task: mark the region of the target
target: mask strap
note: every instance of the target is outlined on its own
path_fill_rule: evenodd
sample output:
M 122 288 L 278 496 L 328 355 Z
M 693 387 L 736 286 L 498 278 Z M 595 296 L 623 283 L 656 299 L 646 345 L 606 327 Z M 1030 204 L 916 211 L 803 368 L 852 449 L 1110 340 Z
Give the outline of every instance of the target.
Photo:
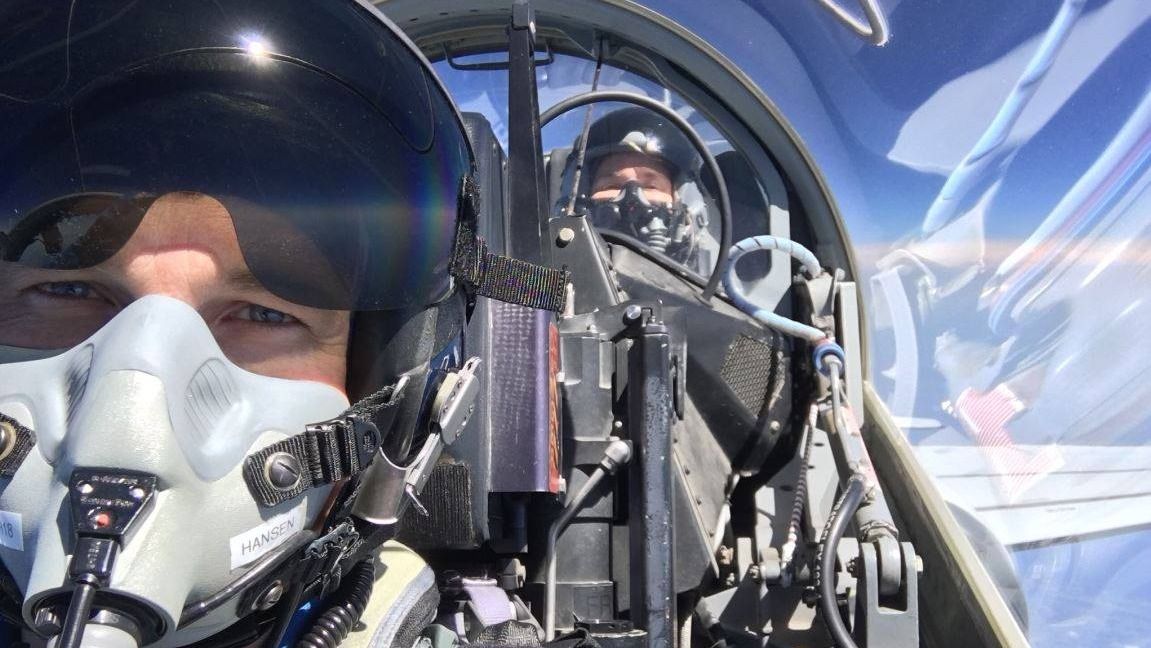
M 245 458 L 243 475 L 255 499 L 267 508 L 288 500 L 312 488 L 333 483 L 359 474 L 372 460 L 384 440 L 377 423 L 386 431 L 390 428 L 407 380 L 406 376 L 394 385 L 390 385 L 360 400 L 338 417 L 327 421 L 306 426 L 304 432 L 273 444 Z
M 0 413 L 0 478 L 12 478 L 36 443 L 35 433 L 22 425 L 13 418 Z

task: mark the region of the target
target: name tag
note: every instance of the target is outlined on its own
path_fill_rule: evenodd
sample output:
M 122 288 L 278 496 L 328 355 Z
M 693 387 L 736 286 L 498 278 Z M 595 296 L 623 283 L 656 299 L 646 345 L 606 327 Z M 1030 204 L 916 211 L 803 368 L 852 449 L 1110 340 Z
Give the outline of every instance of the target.
M 22 517 L 20 514 L 6 511 L 0 511 L 0 545 L 17 551 L 23 551 Z
M 283 544 L 298 532 L 304 529 L 304 505 L 302 504 L 291 511 L 275 516 L 258 526 L 235 536 L 230 539 L 231 561 L 231 569 L 235 569 L 252 563 Z

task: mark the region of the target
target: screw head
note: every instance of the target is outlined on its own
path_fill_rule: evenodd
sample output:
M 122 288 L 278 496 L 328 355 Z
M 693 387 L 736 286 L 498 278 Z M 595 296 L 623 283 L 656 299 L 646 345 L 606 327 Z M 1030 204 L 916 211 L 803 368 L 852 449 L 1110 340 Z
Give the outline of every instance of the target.
M 277 604 L 282 598 L 285 591 L 284 585 L 282 580 L 277 579 L 270 584 L 261 594 L 257 599 L 255 603 L 256 610 L 264 611 L 269 610 Z
M 630 323 L 638 321 L 642 315 L 642 310 L 640 306 L 632 304 L 626 307 L 624 314 L 624 321 Z
M 846 566 L 846 570 L 851 576 L 859 578 L 861 567 L 860 562 L 858 556 L 849 560 Z
M 285 452 L 277 452 L 269 455 L 265 462 L 264 471 L 267 482 L 275 489 L 282 492 L 290 491 L 298 487 L 302 479 L 303 470 L 299 461 L 295 456 Z
M 575 231 L 571 228 L 565 227 L 558 230 L 556 242 L 559 247 L 564 247 L 574 241 L 575 237 Z

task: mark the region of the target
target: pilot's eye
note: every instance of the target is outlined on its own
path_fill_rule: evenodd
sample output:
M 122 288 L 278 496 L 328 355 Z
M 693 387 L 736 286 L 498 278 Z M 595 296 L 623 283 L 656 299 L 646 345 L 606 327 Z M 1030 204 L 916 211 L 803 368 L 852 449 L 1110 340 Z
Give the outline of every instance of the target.
M 237 314 L 238 319 L 247 320 L 254 322 L 263 324 L 280 325 L 293 324 L 299 321 L 291 315 L 274 309 L 254 304 L 248 304 L 240 310 Z
M 53 297 L 75 299 L 90 299 L 98 296 L 95 292 L 90 284 L 84 282 L 74 281 L 68 281 L 66 282 L 50 282 L 36 285 L 35 288 L 40 293 Z

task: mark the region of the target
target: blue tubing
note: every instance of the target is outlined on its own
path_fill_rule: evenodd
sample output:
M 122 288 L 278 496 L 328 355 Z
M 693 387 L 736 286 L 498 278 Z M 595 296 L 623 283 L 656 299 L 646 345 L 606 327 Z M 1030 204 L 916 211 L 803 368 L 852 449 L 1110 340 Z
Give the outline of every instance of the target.
M 815 368 L 822 374 L 826 376 L 830 376 L 830 368 L 826 361 L 829 355 L 838 359 L 839 365 L 838 369 L 841 376 L 844 374 L 845 358 L 845 352 L 839 345 L 832 341 L 825 338 L 823 341 L 817 344 L 812 353 L 812 358 Z
M 813 344 L 819 344 L 828 337 L 824 332 L 816 328 L 776 314 L 769 310 L 752 304 L 737 285 L 735 267 L 741 256 L 752 252 L 777 250 L 785 252 L 800 262 L 803 266 L 804 275 L 813 278 L 823 272 L 820 264 L 815 255 L 801 245 L 793 241 L 768 235 L 762 235 L 738 241 L 730 250 L 727 268 L 723 278 L 724 289 L 730 299 L 738 308 L 766 326 L 782 333 L 803 339 Z

